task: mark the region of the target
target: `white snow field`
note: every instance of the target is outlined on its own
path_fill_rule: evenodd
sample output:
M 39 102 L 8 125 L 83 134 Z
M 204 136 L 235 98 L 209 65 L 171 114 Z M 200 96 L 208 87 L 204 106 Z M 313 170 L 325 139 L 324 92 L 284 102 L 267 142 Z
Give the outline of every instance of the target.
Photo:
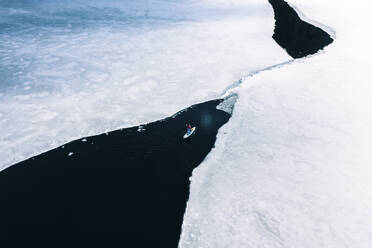
M 267 66 L 289 60 L 289 56 L 271 39 L 274 26 L 272 7 L 264 0 L 251 0 L 246 2 L 202 1 L 179 0 L 175 1 L 146 0 L 74 1 L 27 0 L 11 1 L 0 0 L 0 170 L 20 161 L 81 137 L 148 122 L 163 118 L 193 104 L 218 97 L 224 89 L 244 75 Z
M 281 67 L 259 73 L 245 80 L 242 85 L 232 91 L 239 95 L 232 117 L 228 123 L 219 130 L 216 146 L 201 165 L 193 171 L 191 182 L 191 192 L 184 220 L 180 247 L 256 247 L 300 247 L 355 248 L 372 247 L 372 92 L 370 47 L 372 40 L 370 5 L 368 1 L 290 0 L 305 16 L 334 30 L 336 39 L 324 52 L 302 59 Z

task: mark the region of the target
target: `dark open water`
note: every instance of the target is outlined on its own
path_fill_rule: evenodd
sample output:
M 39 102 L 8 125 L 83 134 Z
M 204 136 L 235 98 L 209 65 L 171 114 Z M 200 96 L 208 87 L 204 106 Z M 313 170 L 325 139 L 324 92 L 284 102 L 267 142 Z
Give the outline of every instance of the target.
M 290 56 L 294 58 L 301 58 L 315 53 L 332 43 L 334 41 L 329 34 L 320 28 L 301 20 L 295 10 L 286 2 L 282 0 L 269 0 L 269 3 L 273 6 L 275 17 L 275 28 L 273 38 L 281 47 L 285 49 Z
M 77 140 L 38 156 L 24 161 L 5 170 L 0 173 L 0 243 L 22 247 L 50 244 L 52 248 L 58 245 L 70 247 L 80 245 L 97 247 L 111 245 L 119 247 L 177 247 L 180 234 L 183 216 L 189 191 L 189 178 L 193 169 L 200 164 L 213 147 L 218 129 L 229 120 L 230 115 L 215 108 L 220 101 L 216 100 L 193 106 L 174 117 L 151 123 L 142 128 L 146 129 L 139 133 L 138 126 L 86 138 L 86 142 Z M 188 141 L 183 140 L 186 122 L 190 122 L 193 126 L 197 126 L 196 134 Z M 69 156 L 70 151 L 75 154 Z

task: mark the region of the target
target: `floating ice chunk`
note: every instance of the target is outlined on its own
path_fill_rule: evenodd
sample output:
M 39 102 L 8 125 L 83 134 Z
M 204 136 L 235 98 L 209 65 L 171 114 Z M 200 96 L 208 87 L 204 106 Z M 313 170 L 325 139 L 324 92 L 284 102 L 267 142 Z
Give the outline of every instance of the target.
M 138 127 L 137 131 L 140 132 L 142 132 L 146 130 L 144 126 L 142 125 L 138 126 Z
M 71 152 L 67 155 L 70 156 L 71 156 L 75 153 Z
M 236 94 L 232 94 L 224 99 L 216 108 L 230 114 L 230 116 L 233 112 L 234 106 L 238 98 L 238 95 Z

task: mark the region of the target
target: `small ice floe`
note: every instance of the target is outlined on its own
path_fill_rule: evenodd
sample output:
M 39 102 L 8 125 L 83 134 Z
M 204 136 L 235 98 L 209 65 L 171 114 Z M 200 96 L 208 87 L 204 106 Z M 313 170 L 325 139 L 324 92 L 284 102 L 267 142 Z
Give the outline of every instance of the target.
M 104 134 L 109 135 L 109 133 L 107 132 Z
M 64 147 L 65 146 L 60 147 L 63 149 Z
M 71 156 L 75 153 L 71 152 L 67 155 L 70 156 Z
M 144 126 L 140 125 L 140 127 L 139 125 L 137 131 L 140 132 L 142 132 L 146 130 Z
M 219 110 L 221 110 L 231 115 L 233 111 L 234 107 L 235 104 L 238 98 L 238 95 L 236 94 L 232 94 L 228 96 L 216 107 Z
M 87 139 L 85 138 L 80 141 L 84 142 L 87 142 Z

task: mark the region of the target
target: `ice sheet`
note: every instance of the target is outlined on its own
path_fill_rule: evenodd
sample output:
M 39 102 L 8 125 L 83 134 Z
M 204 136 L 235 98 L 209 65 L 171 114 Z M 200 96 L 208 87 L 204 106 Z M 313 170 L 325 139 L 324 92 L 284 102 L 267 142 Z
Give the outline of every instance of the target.
M 226 87 L 243 76 L 257 70 L 289 59 L 285 53 L 271 38 L 274 25 L 272 9 L 266 1 L 231 2 L 221 1 L 128 1 L 69 1 L 46 1 L 0 1 L 0 73 L 1 77 L 0 92 L 0 169 L 74 139 L 115 129 L 145 123 L 163 118 L 193 104 L 218 97 Z
M 262 72 L 248 78 L 232 92 L 239 95 L 232 118 L 219 132 L 215 148 L 201 165 L 194 170 L 191 180 L 191 192 L 184 220 L 180 247 L 356 247 L 370 247 L 372 243 L 372 169 L 371 165 L 372 157 L 370 150 L 372 146 L 372 99 L 370 95 L 372 91 L 369 72 L 371 67 L 369 48 L 372 41 L 371 20 L 367 1 L 311 1 L 291 0 L 290 3 L 302 11 L 307 17 L 334 29 L 336 40 L 322 53 Z

